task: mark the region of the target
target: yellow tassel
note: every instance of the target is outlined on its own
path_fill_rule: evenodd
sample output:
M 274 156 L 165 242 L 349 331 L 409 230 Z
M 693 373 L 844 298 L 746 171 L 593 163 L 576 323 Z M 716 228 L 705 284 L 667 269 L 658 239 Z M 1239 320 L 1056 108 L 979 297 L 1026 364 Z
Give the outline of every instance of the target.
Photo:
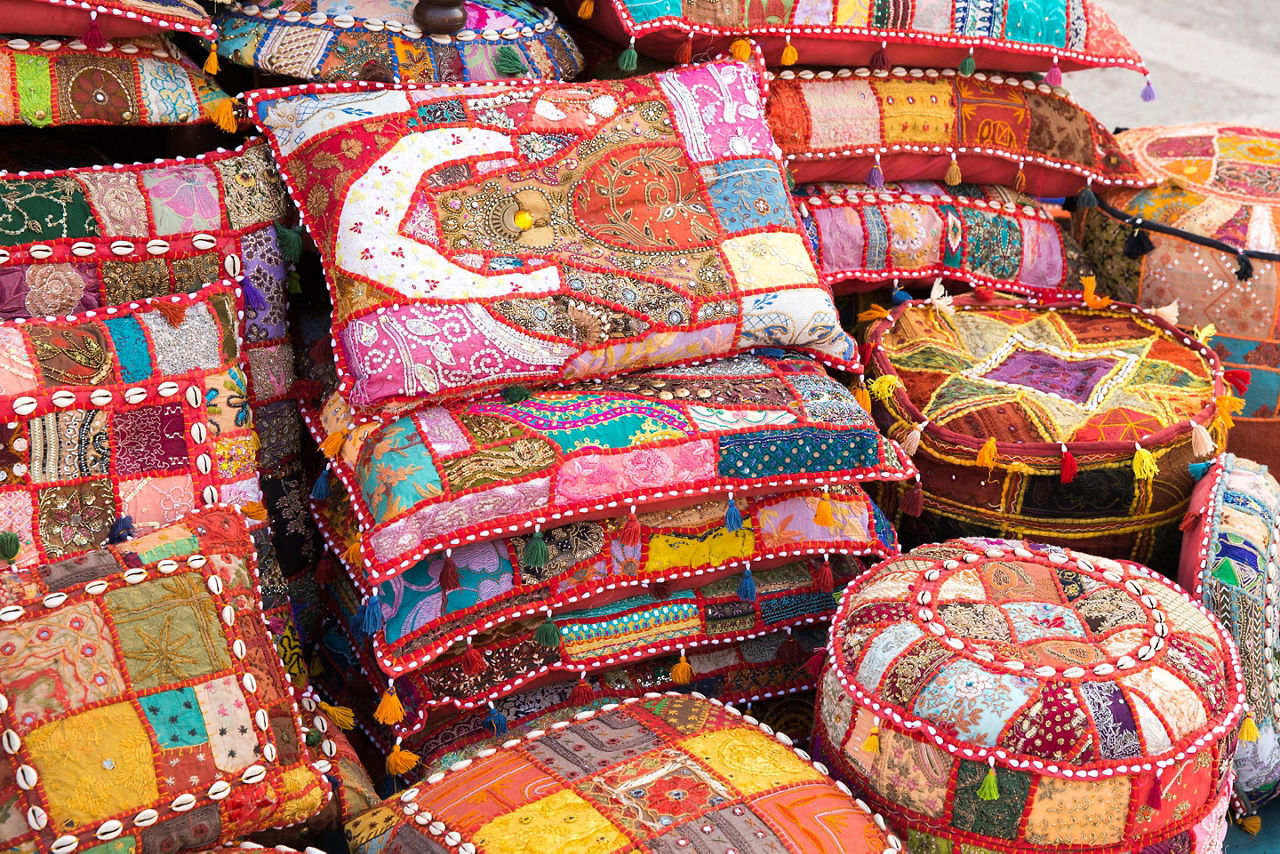
M 862 745 L 862 751 L 869 753 L 876 754 L 880 753 L 880 747 L 878 734 L 879 730 L 878 726 L 873 725 L 868 736 L 864 741 Z
M 876 321 L 888 317 L 890 313 L 888 309 L 878 304 L 874 304 L 858 314 L 857 319 L 858 323 L 867 323 Z
M 877 400 L 883 401 L 887 401 L 893 394 L 894 389 L 902 385 L 902 381 L 895 375 L 885 375 L 874 379 L 869 385 L 869 389 L 871 396 Z
M 1096 276 L 1092 275 L 1082 276 L 1081 281 L 1083 292 L 1082 298 L 1086 306 L 1097 309 L 1106 307 L 1111 304 L 1111 300 L 1096 294 L 1097 283 Z
M 953 157 L 944 177 L 944 182 L 951 187 L 962 183 L 962 174 L 957 160 Z
M 332 459 L 337 457 L 341 451 L 348 431 L 344 429 L 329 434 L 322 442 L 320 446 L 322 453 L 328 458 Z
M 1217 418 L 1225 431 L 1234 427 L 1233 416 L 1241 413 L 1245 404 L 1243 399 L 1228 393 L 1216 398 Z
M 400 776 L 412 769 L 418 764 L 419 758 L 416 754 L 404 749 L 397 743 L 386 757 L 386 771 L 393 776 Z
M 334 706 L 322 701 L 318 703 L 319 710 L 336 726 L 342 730 L 349 730 L 353 728 L 355 722 L 353 710 L 344 706 Z
M 405 720 L 405 710 L 394 688 L 390 688 L 382 697 L 374 713 L 375 720 L 384 725 L 393 725 Z
M 1246 742 L 1256 742 L 1259 737 L 1259 730 L 1252 716 L 1251 712 L 1247 712 L 1241 726 L 1239 734 L 1239 740 Z
M 1215 324 L 1211 322 L 1202 327 L 1196 327 L 1194 330 L 1195 337 L 1202 343 L 1206 343 L 1212 338 L 1217 335 L 1217 329 Z
M 780 61 L 783 66 L 790 66 L 795 65 L 798 61 L 798 50 L 788 41 L 781 54 Z
M 583 20 L 590 20 L 594 14 L 594 4 L 593 0 L 582 0 L 582 1 L 578 8 L 577 13 L 578 17 Z
M 979 466 L 984 467 L 990 472 L 995 466 L 997 459 L 997 443 L 995 437 L 989 437 L 980 450 L 977 456 L 977 462 Z
M 744 38 L 739 38 L 731 43 L 729 51 L 731 56 L 738 61 L 746 61 L 751 57 L 752 51 L 751 42 Z
M 1133 469 L 1135 477 L 1139 479 L 1148 480 L 1155 477 L 1158 473 L 1158 465 L 1152 452 L 1146 449 L 1138 448 L 1135 452 L 1133 462 Z
M 265 506 L 260 502 L 254 502 L 248 503 L 242 507 L 242 510 L 247 517 L 255 521 L 265 521 L 267 518 L 267 512 Z
M 678 663 L 673 666 L 671 670 L 671 678 L 673 683 L 677 685 L 685 685 L 690 683 L 693 678 L 693 669 L 682 652 Z
M 1239 820 L 1238 824 L 1241 829 L 1252 836 L 1256 836 L 1260 832 L 1261 826 L 1261 819 L 1257 814 L 1247 816 Z
M 1016 192 L 1021 193 L 1025 192 L 1026 182 L 1026 177 L 1021 165 L 1015 177 L 1014 184 L 1014 188 Z
M 239 130 L 234 98 L 223 98 L 214 105 L 209 115 L 212 122 L 221 130 L 228 133 L 233 133 Z
M 362 562 L 362 548 L 359 538 L 355 539 L 345 551 L 345 560 L 351 567 L 359 567 Z
M 815 524 L 821 526 L 830 528 L 835 526 L 835 521 L 832 508 L 832 504 L 829 495 L 824 493 L 818 503 L 814 517 Z
M 864 411 L 869 412 L 872 404 L 870 395 L 865 384 L 857 386 L 854 390 L 855 399 L 859 405 Z
M 209 52 L 203 64 L 203 71 L 208 74 L 215 75 L 220 72 L 220 68 L 217 50 L 217 44 L 215 40 L 210 46 Z

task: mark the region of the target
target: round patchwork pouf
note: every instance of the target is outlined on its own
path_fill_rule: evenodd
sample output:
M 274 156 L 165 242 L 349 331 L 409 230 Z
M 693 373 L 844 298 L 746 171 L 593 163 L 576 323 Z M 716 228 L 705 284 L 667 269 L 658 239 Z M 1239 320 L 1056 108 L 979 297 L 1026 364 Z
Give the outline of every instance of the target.
M 1225 831 L 1232 762 L 1245 702 L 1237 650 L 1220 623 L 1173 584 L 1145 567 L 1024 542 L 972 538 L 925 546 L 876 566 L 848 586 L 836 617 L 819 692 L 813 747 L 835 774 L 908 833 L 911 852 L 963 851 L 1186 852 L 1219 851 Z
M 1213 456 L 1224 442 L 1238 399 L 1229 394 L 1213 350 L 1153 313 L 1130 306 L 1090 308 L 1075 304 L 1039 305 L 941 297 L 901 304 L 869 328 L 869 387 L 878 424 L 912 454 L 920 475 L 919 488 L 901 484 L 881 491 L 884 508 L 896 516 L 904 547 L 960 536 L 998 536 L 1059 543 L 1107 557 L 1134 560 L 1172 575 L 1178 562 L 1179 526 L 1194 484 L 1187 465 Z

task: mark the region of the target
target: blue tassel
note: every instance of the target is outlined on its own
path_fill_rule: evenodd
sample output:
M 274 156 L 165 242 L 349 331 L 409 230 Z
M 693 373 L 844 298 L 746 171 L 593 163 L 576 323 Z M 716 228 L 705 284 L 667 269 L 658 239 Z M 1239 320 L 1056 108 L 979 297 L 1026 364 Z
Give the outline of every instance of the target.
M 310 494 L 311 499 L 318 501 L 327 500 L 330 496 L 329 473 L 327 468 L 317 479 Z
M 1150 79 L 1148 78 L 1145 86 L 1141 93 L 1141 99 L 1145 102 L 1153 102 L 1156 98 L 1156 93 Z
M 248 309 L 260 312 L 268 310 L 268 304 L 264 296 L 260 290 L 246 278 L 241 284 L 242 292 L 246 309 Z
M 379 599 L 375 593 L 361 607 L 355 616 L 354 627 L 363 634 L 371 637 L 383 627 L 384 620 Z
M 764 358 L 772 358 L 779 359 L 786 356 L 786 352 L 784 349 L 775 347 L 763 347 L 755 349 L 755 354 Z
M 1203 478 L 1212 466 L 1212 461 L 1207 461 L 1189 464 L 1188 469 L 1192 477 L 1197 481 Z
M 135 536 L 134 522 L 131 516 L 126 515 L 119 518 L 110 526 L 108 540 L 108 544 L 119 544 Z
M 505 715 L 494 707 L 491 707 L 483 722 L 485 726 L 491 730 L 495 736 L 506 734 L 508 731 L 508 723 Z
M 891 297 L 894 304 L 901 304 L 910 301 L 912 298 L 910 294 L 903 289 L 898 287 L 895 287 L 892 292 Z
M 749 566 L 745 571 L 736 591 L 740 599 L 746 602 L 754 602 L 757 597 L 756 587 L 751 570 Z
M 733 498 L 730 496 L 725 516 L 725 525 L 727 530 L 731 532 L 736 532 L 742 529 L 743 525 L 742 517 Z

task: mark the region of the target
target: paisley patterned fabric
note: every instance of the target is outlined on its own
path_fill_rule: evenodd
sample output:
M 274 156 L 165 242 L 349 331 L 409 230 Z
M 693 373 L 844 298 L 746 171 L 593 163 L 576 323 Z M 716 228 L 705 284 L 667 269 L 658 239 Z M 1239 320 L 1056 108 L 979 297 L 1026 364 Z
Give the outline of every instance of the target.
M 1065 90 L 1012 77 L 980 72 L 967 77 L 950 70 L 896 68 L 892 70 L 782 71 L 770 80 L 767 109 L 769 126 L 798 182 L 831 181 L 867 182 L 877 165 L 884 181 L 955 180 L 952 163 L 963 181 L 1018 187 L 1035 196 L 1071 196 L 1087 184 L 1139 186 L 1147 182 L 1107 130 L 1068 97 Z
M 1135 129 L 1119 135 L 1116 142 L 1132 158 L 1151 187 L 1141 190 L 1109 190 L 1098 195 L 1118 213 L 1173 231 L 1144 230 L 1154 249 L 1144 255 L 1130 258 L 1125 249 L 1135 229 L 1099 209 L 1077 213 L 1077 231 L 1086 252 L 1099 271 L 1099 289 L 1121 300 L 1147 306 L 1163 306 L 1177 300 L 1182 323 L 1202 328 L 1213 323 L 1218 331 L 1212 344 L 1227 368 L 1248 375 L 1244 409 L 1237 421 L 1230 448 L 1274 469 L 1280 465 L 1280 337 L 1280 261 L 1276 260 L 1280 239 L 1280 131 L 1228 125 L 1191 125 Z M 1246 250 L 1270 256 L 1252 258 L 1245 272 L 1237 253 Z M 1212 249 L 1191 241 L 1207 237 L 1222 244 Z
M 829 0 L 776 0 L 758 5 L 744 0 L 717 3 L 704 0 L 598 0 L 587 14 L 590 26 L 618 43 L 634 39 L 637 50 L 659 59 L 679 61 L 682 48 L 699 57 L 723 53 L 735 38 L 747 37 L 760 46 L 770 67 L 796 62 L 783 54 L 788 45 L 795 49 L 800 62 L 810 65 L 868 64 L 881 49 L 891 66 L 956 66 L 972 55 L 978 68 L 1008 71 L 1045 71 L 1056 65 L 1063 71 L 1102 66 L 1118 66 L 1145 72 L 1141 59 L 1096 0 L 1031 0 L 1027 2 L 980 2 L 976 0 L 862 0 L 853 4 Z M 577 2 L 565 5 L 579 10 Z
M 303 218 L 324 257 L 334 301 L 334 327 L 344 391 L 357 408 L 387 400 L 459 396 L 515 384 L 545 385 L 712 358 L 759 346 L 789 346 L 846 367 L 856 362 L 856 345 L 841 329 L 829 291 L 821 286 L 792 207 L 762 109 L 760 82 L 747 64 L 721 61 L 628 80 L 577 84 L 535 82 L 414 89 L 379 87 L 266 90 L 248 96 L 255 119 L 269 135 Z M 710 98 L 720 105 L 712 115 L 702 107 Z
M 1230 454 L 1222 454 L 1197 485 L 1186 521 L 1179 581 L 1223 621 L 1239 646 L 1249 707 L 1259 732 L 1258 741 L 1242 741 L 1236 755 L 1237 786 L 1244 811 L 1251 812 L 1280 794 L 1280 688 L 1276 676 L 1276 586 L 1280 576 L 1276 555 L 1280 542 L 1280 485 L 1265 467 Z
M 65 125 L 173 125 L 211 122 L 214 109 L 229 97 L 214 80 L 198 68 L 166 38 L 155 36 L 115 40 L 102 50 L 89 50 L 80 40 L 62 44 L 59 40 L 12 37 L 0 45 L 0 125 L 60 126 Z
M 695 839 L 722 848 L 792 852 L 882 852 L 902 845 L 883 830 L 883 818 L 873 816 L 790 746 L 790 739 L 744 721 L 740 712 L 712 700 L 673 694 L 654 694 L 569 717 L 536 740 L 518 740 L 477 761 L 408 789 L 346 825 L 353 852 L 426 849 L 432 838 L 415 817 L 426 814 L 441 825 L 445 840 L 456 839 L 486 854 L 526 851 L 530 837 L 555 850 L 674 852 L 690 846 Z
M 1068 542 L 1107 556 L 1130 558 L 1172 572 L 1177 563 L 1178 526 L 1194 484 L 1186 466 L 1211 455 L 1224 443 L 1234 405 L 1213 351 L 1153 314 L 1124 306 L 1092 309 L 1073 304 L 1042 306 L 961 298 L 952 304 L 945 298 L 938 302 L 908 302 L 873 324 L 867 333 L 876 353 L 868 369 L 881 400 L 876 417 L 889 434 L 920 447 L 913 455 L 921 473 L 924 512 L 918 520 L 904 519 L 901 534 L 909 545 L 964 534 L 1019 536 L 1050 542 Z
M 1034 198 L 1000 186 L 962 184 L 951 188 L 936 182 L 914 181 L 873 187 L 863 184 L 823 183 L 797 186 L 793 195 L 822 276 L 837 294 L 876 289 L 888 281 L 931 283 L 938 278 L 966 283 L 977 289 L 1016 293 L 1050 300 L 1079 294 L 1081 276 L 1091 274 L 1074 240 L 1060 230 L 1055 220 Z
M 1222 625 L 1178 587 L 1143 566 L 1025 542 L 967 537 L 921 548 L 877 566 L 851 583 L 839 607 L 828 646 L 829 660 L 819 688 L 816 752 L 877 809 L 893 815 L 897 826 L 950 845 L 1000 852 L 1051 850 L 1102 852 L 1208 851 L 1221 844 L 1237 730 L 1244 712 L 1245 692 L 1237 649 Z
M 38 33 L 51 36 L 83 37 L 95 24 L 102 36 L 108 39 L 137 37 L 151 35 L 162 29 L 188 33 L 210 39 L 216 38 L 216 33 L 208 14 L 197 0 L 95 0 L 91 3 L 78 0 L 1 0 L 0 5 L 0 33 Z
M 274 74 L 319 81 L 366 80 L 413 83 L 484 81 L 526 74 L 545 79 L 573 79 L 581 69 L 581 56 L 571 37 L 549 10 L 521 0 L 475 0 L 463 4 L 467 19 L 462 31 L 447 35 L 425 34 L 413 23 L 413 0 L 345 0 L 338 2 L 291 0 L 273 6 L 235 3 L 219 12 L 215 19 L 220 35 L 217 52 L 234 62 Z
M 344 485 L 359 532 L 357 545 L 344 556 L 353 575 L 370 586 L 411 569 L 426 556 L 464 542 L 481 542 L 516 533 L 540 531 L 549 518 L 587 521 L 616 515 L 621 507 L 679 506 L 707 500 L 711 493 L 742 496 L 794 486 L 910 478 L 914 472 L 901 449 L 881 436 L 852 394 L 807 357 L 778 353 L 736 356 L 701 366 L 648 372 L 579 387 L 540 392 L 519 403 L 487 401 L 385 412 L 383 422 L 355 422 L 337 394 L 307 419 L 318 442 L 333 451 L 329 472 Z
M 331 794 L 329 783 L 302 749 L 303 735 L 291 687 L 262 619 L 254 547 L 243 517 L 232 508 L 214 505 L 146 535 L 73 558 L 0 575 L 0 593 L 7 617 L 0 631 L 0 690 L 5 700 L 0 718 L 6 734 L 5 773 L 0 784 L 0 837 L 12 850 L 85 850 L 114 839 L 120 850 L 169 851 L 207 848 L 270 827 L 297 824 L 319 811 Z

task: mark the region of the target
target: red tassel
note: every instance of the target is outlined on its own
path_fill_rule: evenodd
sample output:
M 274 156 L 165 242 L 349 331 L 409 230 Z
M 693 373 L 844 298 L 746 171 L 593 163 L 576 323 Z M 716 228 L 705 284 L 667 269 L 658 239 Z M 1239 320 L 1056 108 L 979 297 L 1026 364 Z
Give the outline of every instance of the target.
M 639 546 L 641 538 L 641 527 L 636 514 L 632 513 L 624 525 L 621 534 L 621 539 L 624 546 L 630 549 L 633 549 Z
M 1198 525 L 1202 514 L 1200 510 L 1192 510 L 1184 516 L 1179 526 L 1179 530 L 1187 534 Z
M 154 309 L 160 313 L 166 320 L 171 327 L 177 327 L 181 325 L 185 318 L 187 307 L 185 303 L 177 303 L 166 300 L 159 300 L 154 305 Z
M 1232 369 L 1223 371 L 1223 380 L 1233 387 L 1237 394 L 1243 396 L 1246 392 L 1249 386 L 1251 379 L 1251 374 L 1249 371 L 1240 369 Z
M 1162 803 L 1162 797 L 1160 780 L 1158 772 L 1153 775 L 1152 786 L 1148 789 L 1145 800 L 1145 804 L 1152 809 L 1159 810 Z
M 594 699 L 594 694 L 589 684 L 585 678 L 580 678 L 571 691 L 568 700 L 569 704 L 584 706 L 590 704 Z
M 89 26 L 80 39 L 89 50 L 98 50 L 108 45 L 107 41 L 102 34 L 98 25 L 96 13 L 91 13 L 91 18 Z
M 800 664 L 805 661 L 804 650 L 798 641 L 789 632 L 786 638 L 779 647 L 775 657 L 778 663 L 786 665 L 795 665 Z
M 872 70 L 881 71 L 887 71 L 890 67 L 889 59 L 887 53 L 887 48 L 883 47 L 874 53 L 870 59 L 869 65 Z
M 487 667 L 487 663 L 481 653 L 468 642 L 466 651 L 462 654 L 462 669 L 465 674 L 471 676 L 476 676 L 484 672 Z
M 650 595 L 656 600 L 664 600 L 670 597 L 670 590 L 665 582 L 658 582 L 649 586 Z
M 458 589 L 460 585 L 459 573 L 451 554 L 447 554 L 439 577 L 439 583 L 442 591 L 449 592 Z
M 829 560 L 822 560 L 813 571 L 813 582 L 816 589 L 822 592 L 832 592 L 834 589 L 834 578 Z
M 317 583 L 322 586 L 328 585 L 334 581 L 336 576 L 335 571 L 335 564 L 328 554 L 325 554 L 317 564 L 314 573 L 314 577 Z
M 918 517 L 922 514 L 923 508 L 923 490 L 919 482 L 903 496 L 901 503 L 901 509 L 904 514 L 913 517 Z
M 813 654 L 804 664 L 804 669 L 811 677 L 815 681 L 820 678 L 823 669 L 825 665 L 826 655 L 826 647 L 819 647 Z
M 860 360 L 862 365 L 866 366 L 870 364 L 874 353 L 875 345 L 871 343 L 864 343 L 859 345 L 860 353 Z
M 974 289 L 975 295 L 981 302 L 992 302 L 995 298 L 995 289 L 990 285 L 979 285 Z
M 1068 450 L 1064 448 L 1062 455 L 1060 481 L 1064 484 L 1072 483 L 1075 479 L 1078 472 L 1077 462 L 1073 454 Z
M 675 56 L 675 61 L 679 64 L 689 64 L 692 60 L 693 51 L 692 44 L 692 38 L 688 38 L 676 49 Z

